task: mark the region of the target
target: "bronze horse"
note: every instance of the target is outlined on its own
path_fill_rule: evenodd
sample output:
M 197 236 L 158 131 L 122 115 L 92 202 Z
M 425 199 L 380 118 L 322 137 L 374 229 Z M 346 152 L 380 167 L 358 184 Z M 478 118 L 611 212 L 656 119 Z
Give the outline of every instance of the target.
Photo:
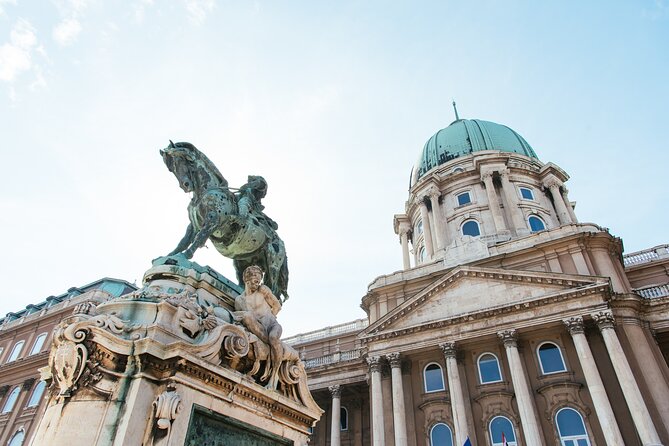
M 254 265 L 260 266 L 265 272 L 264 282 L 276 296 L 285 301 L 288 297 L 287 289 L 288 279 L 287 259 L 284 244 L 276 232 L 277 224 L 263 213 L 260 201 L 266 191 L 267 184 L 262 177 L 249 177 L 249 183 L 241 188 L 238 193 L 232 193 L 226 180 L 212 162 L 192 144 L 185 142 L 174 143 L 170 141 L 170 145 L 160 152 L 167 167 L 177 178 L 182 189 L 187 193 L 194 193 L 187 209 L 190 222 L 185 235 L 178 245 L 169 255 L 181 254 L 190 259 L 196 250 L 204 245 L 208 238 L 223 256 L 233 259 L 238 281 L 243 286 L 242 272 L 249 266 Z

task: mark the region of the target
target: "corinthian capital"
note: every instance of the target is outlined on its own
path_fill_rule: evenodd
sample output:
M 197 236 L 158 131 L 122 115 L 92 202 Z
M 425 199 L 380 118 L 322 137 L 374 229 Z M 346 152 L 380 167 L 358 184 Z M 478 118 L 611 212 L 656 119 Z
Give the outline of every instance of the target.
M 398 353 L 391 353 L 387 355 L 386 354 L 386 359 L 389 361 L 391 368 L 396 368 L 401 367 L 401 361 L 400 354 Z
M 425 197 L 426 197 L 432 200 L 436 200 L 440 197 L 441 193 L 437 187 L 435 186 L 430 186 L 425 192 Z
M 329 386 L 329 390 L 333 398 L 340 398 L 341 396 L 341 389 L 340 385 L 331 385 L 333 386 Z
M 615 318 L 610 310 L 604 310 L 591 315 L 597 324 L 600 330 L 609 329 L 613 329 L 615 322 Z
M 456 356 L 456 349 L 455 342 L 447 342 L 439 345 L 445 357 L 447 358 Z
M 563 185 L 557 179 L 553 178 L 549 178 L 543 182 L 543 184 L 547 189 L 558 188 L 558 189 Z
M 512 347 L 517 348 L 517 333 L 515 329 L 509 329 L 511 330 L 506 330 L 498 332 L 498 336 L 503 343 L 505 347 Z
M 372 373 L 377 372 L 381 372 L 382 365 L 380 356 L 369 356 L 365 359 L 369 367 L 369 371 Z
M 568 319 L 563 320 L 564 324 L 571 335 L 582 333 L 584 333 L 584 328 L 583 319 L 580 315 L 576 317 L 572 317 Z

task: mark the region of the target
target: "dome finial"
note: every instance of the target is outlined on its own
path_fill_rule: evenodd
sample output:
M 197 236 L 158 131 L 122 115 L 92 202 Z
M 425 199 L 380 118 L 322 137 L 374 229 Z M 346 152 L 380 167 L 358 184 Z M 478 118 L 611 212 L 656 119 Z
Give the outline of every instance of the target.
M 456 121 L 460 120 L 457 109 L 456 104 L 457 103 L 453 100 L 452 104 L 454 109 L 456 120 Z

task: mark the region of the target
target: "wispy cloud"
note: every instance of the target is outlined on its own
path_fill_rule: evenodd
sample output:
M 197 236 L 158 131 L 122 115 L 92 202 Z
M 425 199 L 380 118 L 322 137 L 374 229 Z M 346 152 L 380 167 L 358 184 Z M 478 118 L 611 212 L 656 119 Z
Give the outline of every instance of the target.
M 197 25 L 203 24 L 206 19 L 208 14 L 212 11 L 215 5 L 215 0 L 185 0 L 185 4 L 189 19 L 193 23 Z
M 0 0 L 0 15 L 1 17 L 4 13 L 4 5 L 9 4 L 15 5 L 16 4 L 16 0 Z
M 14 82 L 22 72 L 30 70 L 32 66 L 32 53 L 37 44 L 37 38 L 33 26 L 27 21 L 23 19 L 19 19 L 11 30 L 9 42 L 3 44 L 0 48 L 0 80 L 7 82 Z
M 70 18 L 62 21 L 54 28 L 53 33 L 53 38 L 58 44 L 62 46 L 66 46 L 71 44 L 75 42 L 82 29 L 80 22 L 75 18 Z
M 138 0 L 134 5 L 133 10 L 134 18 L 137 23 L 143 23 L 145 15 L 146 8 L 153 5 L 154 1 L 152 0 Z
M 52 35 L 54 40 L 61 46 L 67 46 L 73 44 L 77 39 L 82 30 L 82 25 L 79 19 L 88 6 L 89 0 L 56 0 L 55 3 L 61 14 L 64 18 L 54 27 Z

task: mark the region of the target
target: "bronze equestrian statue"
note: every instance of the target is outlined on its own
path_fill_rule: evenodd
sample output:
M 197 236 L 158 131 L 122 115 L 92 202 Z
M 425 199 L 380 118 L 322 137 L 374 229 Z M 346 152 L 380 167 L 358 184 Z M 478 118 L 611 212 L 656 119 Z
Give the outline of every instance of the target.
M 253 265 L 260 266 L 265 272 L 265 285 L 278 297 L 284 301 L 288 298 L 287 288 L 288 280 L 287 258 L 283 242 L 276 232 L 278 225 L 270 218 L 264 214 L 261 202 L 267 191 L 267 182 L 261 176 L 248 176 L 248 182 L 235 193 L 228 187 L 228 183 L 213 163 L 192 144 L 185 142 L 174 143 L 170 141 L 170 145 L 160 152 L 167 167 L 177 178 L 182 189 L 187 193 L 194 193 L 188 206 L 189 224 L 185 235 L 178 245 L 169 255 L 183 254 L 188 259 L 209 239 L 221 254 L 233 260 L 239 284 L 243 286 L 243 273 L 246 268 Z

